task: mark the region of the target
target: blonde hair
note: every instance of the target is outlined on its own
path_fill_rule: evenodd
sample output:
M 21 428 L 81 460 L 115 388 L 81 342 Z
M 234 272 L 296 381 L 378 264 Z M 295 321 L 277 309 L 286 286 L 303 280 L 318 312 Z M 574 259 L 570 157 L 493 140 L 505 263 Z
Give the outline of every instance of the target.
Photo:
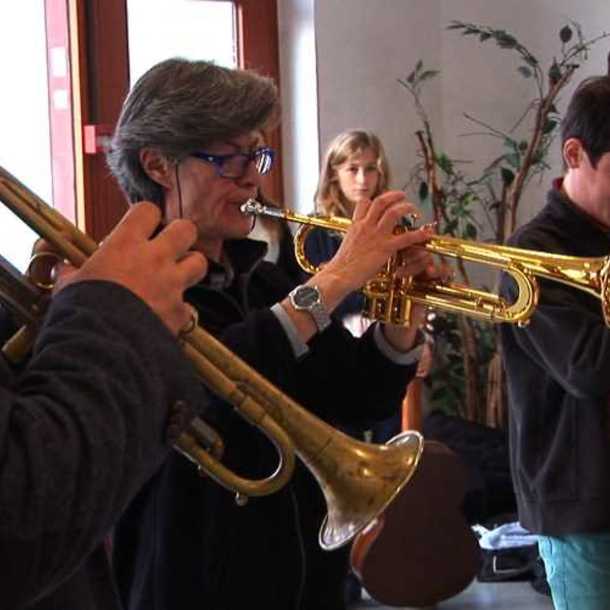
M 343 132 L 334 138 L 329 145 L 325 155 L 316 192 L 314 198 L 316 212 L 325 215 L 335 215 L 351 217 L 352 213 L 352 206 L 339 187 L 336 169 L 352 156 L 370 149 L 376 157 L 377 168 L 379 173 L 379 179 L 376 191 L 373 196 L 377 196 L 388 188 L 390 177 L 389 165 L 383 147 L 379 138 L 371 132 L 363 130 L 352 130 Z

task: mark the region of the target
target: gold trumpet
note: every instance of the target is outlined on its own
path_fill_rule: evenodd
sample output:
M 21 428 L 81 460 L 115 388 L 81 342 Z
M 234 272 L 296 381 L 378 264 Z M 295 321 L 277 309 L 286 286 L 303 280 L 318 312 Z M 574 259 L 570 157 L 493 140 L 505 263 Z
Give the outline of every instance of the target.
M 411 304 L 416 303 L 498 323 L 515 323 L 521 326 L 527 324 L 537 305 L 539 292 L 537 277 L 553 280 L 583 290 L 600 299 L 605 322 L 610 328 L 610 294 L 609 290 L 610 256 L 591 258 L 552 254 L 506 246 L 469 241 L 451 237 L 433 235 L 422 247 L 432 253 L 487 265 L 501 269 L 510 275 L 516 283 L 518 291 L 515 301 L 510 303 L 498 295 L 456 283 L 449 284 L 438 281 L 421 281 L 397 276 L 396 271 L 403 263 L 404 255 L 401 251 L 389 259 L 381 271 L 361 289 L 366 299 L 363 314 L 370 319 L 401 325 L 409 325 Z M 265 206 L 252 199 L 241 206 L 242 213 L 275 217 L 302 224 L 294 238 L 295 255 L 300 266 L 308 273 L 315 273 L 319 270 L 305 256 L 305 242 L 310 231 L 315 227 L 346 233 L 352 221 L 345 217 L 300 215 L 289 210 Z M 397 227 L 397 231 L 407 231 L 407 227 Z
M 412 431 L 403 432 L 385 445 L 373 445 L 354 440 L 320 420 L 283 393 L 200 327 L 183 337 L 184 350 L 211 391 L 232 404 L 245 419 L 260 429 L 275 445 L 279 454 L 279 464 L 275 472 L 263 479 L 252 480 L 237 476 L 211 455 L 211 446 L 215 445 L 217 434 L 197 416 L 175 442 L 174 448 L 181 452 L 217 482 L 236 494 L 238 503 L 243 503 L 248 497 L 271 494 L 287 483 L 294 470 L 295 452 L 316 478 L 325 496 L 328 513 L 320 530 L 319 541 L 323 549 L 331 550 L 344 545 L 376 519 L 410 479 L 421 456 L 424 441 L 419 433 Z M 0 166 L 0 200 L 37 233 L 51 244 L 59 255 L 78 267 L 96 250 L 97 244 Z M 28 321 L 38 320 L 41 314 L 38 300 L 28 291 L 18 286 L 28 281 L 21 276 L 17 285 L 14 271 L 6 275 L 9 283 L 0 281 L 0 300 L 7 302 Z M 30 344 L 16 340 L 5 344 L 4 349 L 14 361 L 23 357 Z

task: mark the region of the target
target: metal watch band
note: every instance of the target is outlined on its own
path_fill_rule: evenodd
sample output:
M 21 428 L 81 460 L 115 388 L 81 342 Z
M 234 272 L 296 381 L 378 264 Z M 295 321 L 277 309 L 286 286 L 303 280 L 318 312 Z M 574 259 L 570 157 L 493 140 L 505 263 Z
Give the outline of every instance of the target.
M 321 300 L 320 292 L 317 286 L 307 285 L 299 285 L 288 295 L 292 306 L 297 310 L 302 311 L 307 311 L 311 316 L 319 332 L 324 330 L 331 324 L 331 319 Z
M 331 321 L 330 317 L 326 310 L 321 302 L 319 302 L 312 306 L 309 312 L 311 314 L 318 329 L 318 332 L 322 332 L 324 330 L 330 325 Z

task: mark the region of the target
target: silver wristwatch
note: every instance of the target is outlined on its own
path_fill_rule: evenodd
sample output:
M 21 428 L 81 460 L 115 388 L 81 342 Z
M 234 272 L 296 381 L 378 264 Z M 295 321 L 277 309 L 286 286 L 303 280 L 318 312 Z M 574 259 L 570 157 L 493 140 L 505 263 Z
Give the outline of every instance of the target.
M 307 311 L 312 317 L 316 325 L 319 333 L 324 330 L 331 324 L 331 319 L 322 302 L 320 292 L 316 286 L 310 285 L 300 285 L 290 292 L 288 296 L 291 304 L 294 309 L 300 311 Z

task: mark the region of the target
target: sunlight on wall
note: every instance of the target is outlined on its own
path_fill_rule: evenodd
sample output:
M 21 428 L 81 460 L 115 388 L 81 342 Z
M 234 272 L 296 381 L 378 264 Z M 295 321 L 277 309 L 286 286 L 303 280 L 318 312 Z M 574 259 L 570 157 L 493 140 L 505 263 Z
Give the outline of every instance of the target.
M 128 0 L 128 17 L 130 68 L 130 76 L 132 84 L 149 68 L 160 61 L 176 56 L 192 59 L 201 59 L 214 60 L 217 64 L 228 67 L 237 67 L 233 1 L 202 1 L 184 0 L 180 2 L 173 0 Z
M 314 0 L 293 0 L 289 2 L 280 2 L 278 6 L 280 37 L 280 79 L 282 106 L 282 129 L 285 200 L 287 206 L 303 213 L 313 212 L 313 199 L 319 172 L 318 83 Z
M 0 23 L 4 24 L 0 38 L 0 80 L 3 84 L 0 100 L 0 164 L 48 202 L 51 202 L 52 192 L 51 161 L 50 157 L 45 37 L 44 2 L 0 3 Z M 0 253 L 20 269 L 24 269 L 28 261 L 34 234 L 6 208 L 0 204 Z

